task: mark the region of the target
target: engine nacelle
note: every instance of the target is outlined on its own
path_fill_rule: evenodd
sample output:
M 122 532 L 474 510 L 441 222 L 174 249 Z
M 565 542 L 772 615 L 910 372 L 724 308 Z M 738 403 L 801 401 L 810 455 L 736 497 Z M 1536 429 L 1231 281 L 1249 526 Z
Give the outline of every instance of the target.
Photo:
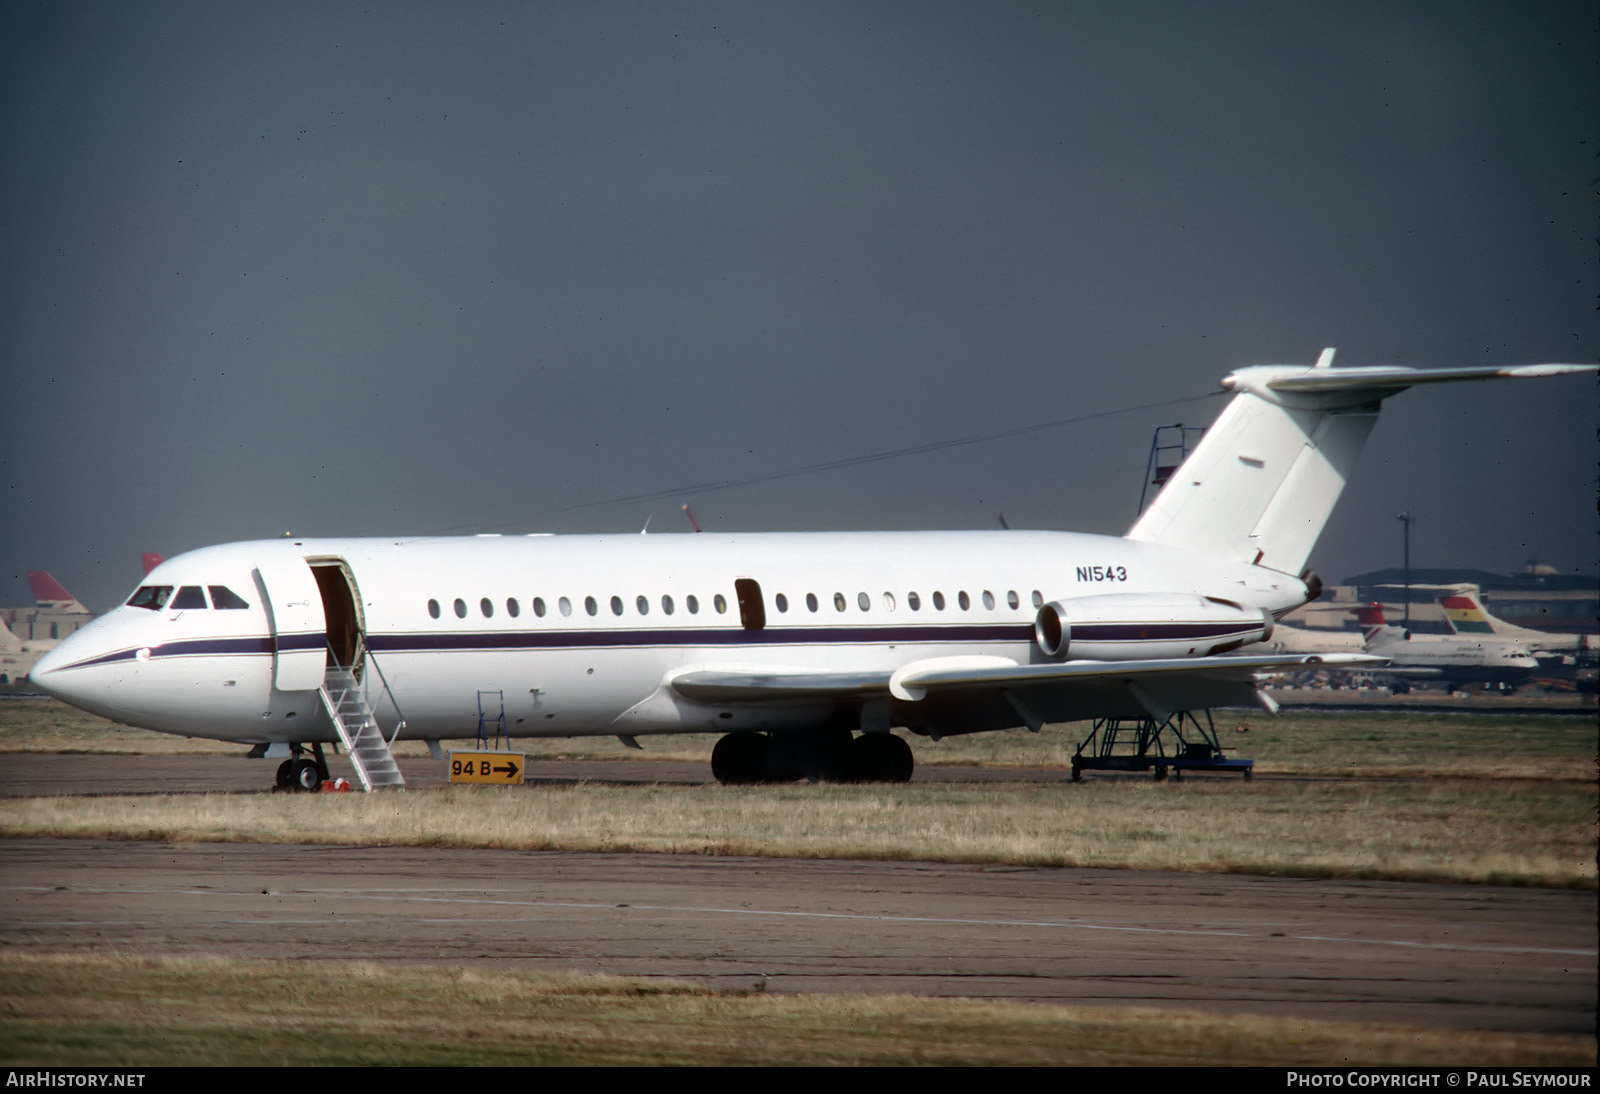
M 1042 652 L 1053 659 L 1124 660 L 1190 657 L 1221 653 L 1270 638 L 1275 624 L 1269 611 L 1253 609 L 1225 599 L 1189 594 L 1129 594 L 1084 597 L 1046 603 L 1039 611 L 1034 622 L 1035 641 Z

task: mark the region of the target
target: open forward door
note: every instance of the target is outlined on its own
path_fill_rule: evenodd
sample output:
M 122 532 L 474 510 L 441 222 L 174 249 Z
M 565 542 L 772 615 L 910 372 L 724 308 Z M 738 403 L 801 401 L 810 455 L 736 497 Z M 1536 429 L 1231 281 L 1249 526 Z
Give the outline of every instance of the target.
M 322 595 L 312 569 L 305 559 L 288 552 L 260 562 L 255 571 L 268 611 L 274 651 L 274 686 L 281 691 L 314 691 L 322 686 L 327 659 L 327 636 Z

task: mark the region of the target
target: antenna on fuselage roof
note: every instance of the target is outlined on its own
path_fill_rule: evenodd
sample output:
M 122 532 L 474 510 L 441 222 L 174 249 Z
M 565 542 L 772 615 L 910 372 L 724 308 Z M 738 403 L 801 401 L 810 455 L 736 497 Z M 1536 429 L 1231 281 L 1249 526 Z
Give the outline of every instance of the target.
M 703 530 L 696 520 L 688 503 L 684 503 L 681 507 L 695 533 L 699 533 Z
M 650 521 L 652 518 L 648 516 L 643 527 L 641 530 L 640 534 L 643 535 L 647 534 Z
M 1010 526 L 1002 512 L 997 514 L 997 520 L 1000 527 L 1004 530 L 1010 530 Z

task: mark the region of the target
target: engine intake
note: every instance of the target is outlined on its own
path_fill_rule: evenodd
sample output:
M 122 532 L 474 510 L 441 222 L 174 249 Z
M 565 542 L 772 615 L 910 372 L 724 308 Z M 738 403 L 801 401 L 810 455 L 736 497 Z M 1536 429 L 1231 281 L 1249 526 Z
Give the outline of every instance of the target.
M 1226 599 L 1188 594 L 1112 594 L 1049 602 L 1038 611 L 1034 624 L 1035 641 L 1042 653 L 1053 659 L 1126 660 L 1204 656 L 1228 651 L 1270 638 L 1274 627 L 1272 616 L 1265 610 L 1249 608 Z

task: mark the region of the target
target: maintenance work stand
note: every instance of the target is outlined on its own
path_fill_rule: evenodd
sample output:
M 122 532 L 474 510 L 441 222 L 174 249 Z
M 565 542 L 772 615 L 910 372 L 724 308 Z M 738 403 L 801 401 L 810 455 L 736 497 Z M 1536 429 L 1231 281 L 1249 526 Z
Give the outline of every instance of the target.
M 1094 719 L 1088 736 L 1081 742 L 1072 759 L 1072 779 L 1080 782 L 1084 770 L 1152 772 L 1157 780 L 1167 779 L 1169 773 L 1180 779 L 1185 770 L 1237 772 L 1250 779 L 1253 773 L 1253 759 L 1226 757 L 1218 739 L 1210 711 L 1206 709 L 1203 722 L 1191 711 L 1177 712 L 1161 720 L 1150 717 Z

